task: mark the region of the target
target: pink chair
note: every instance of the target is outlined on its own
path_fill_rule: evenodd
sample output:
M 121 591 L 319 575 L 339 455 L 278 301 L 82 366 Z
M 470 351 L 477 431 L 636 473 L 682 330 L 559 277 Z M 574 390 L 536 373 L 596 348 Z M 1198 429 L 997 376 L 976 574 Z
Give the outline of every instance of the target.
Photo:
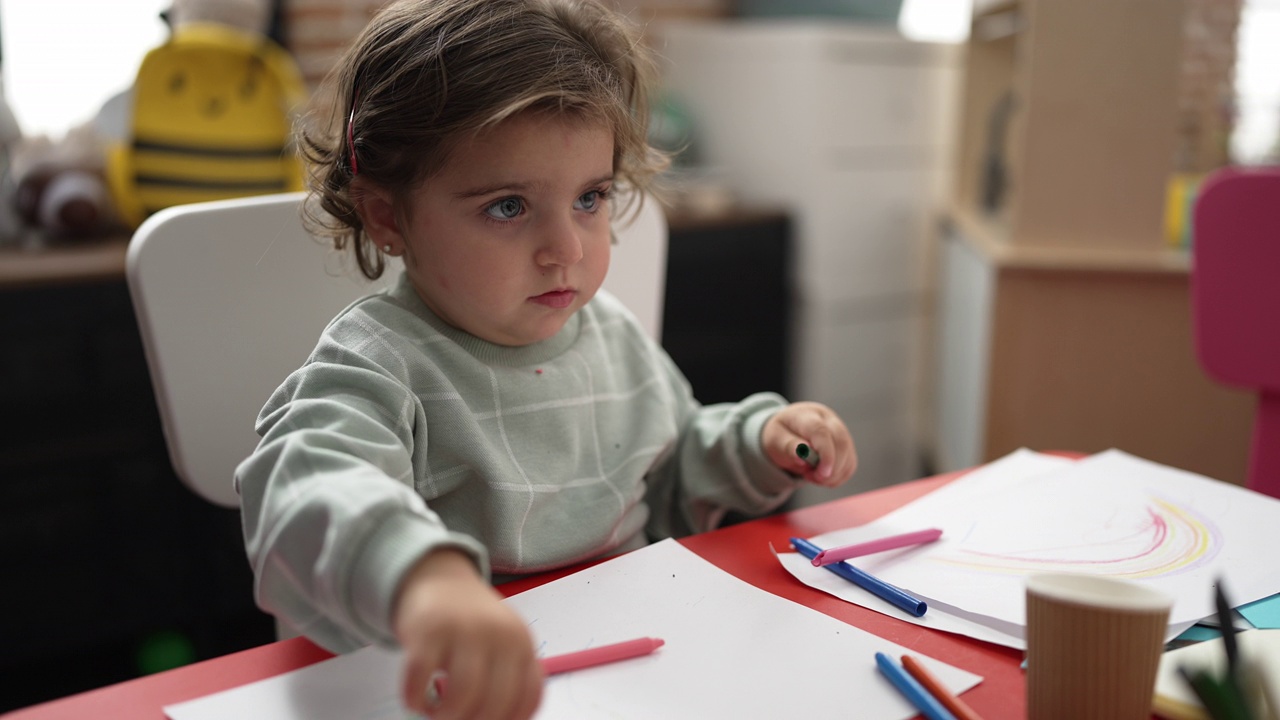
M 1195 347 L 1201 365 L 1209 377 L 1224 384 L 1251 390 L 1259 395 L 1246 485 L 1252 489 L 1280 498 L 1280 167 L 1253 169 L 1228 168 L 1214 173 L 1203 183 L 1195 205 L 1191 289 Z

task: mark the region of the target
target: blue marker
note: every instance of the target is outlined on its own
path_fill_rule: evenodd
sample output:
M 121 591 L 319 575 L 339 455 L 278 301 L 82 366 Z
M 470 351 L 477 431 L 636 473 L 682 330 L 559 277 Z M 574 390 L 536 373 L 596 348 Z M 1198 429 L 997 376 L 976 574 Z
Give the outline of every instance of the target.
M 910 595 L 896 587 L 878 579 L 846 562 L 842 561 L 821 566 L 830 571 L 887 601 L 915 617 L 922 617 L 927 612 L 927 603 Z M 802 555 L 811 560 L 823 550 L 805 539 L 793 537 L 790 542 L 794 549 Z
M 911 704 L 929 720 L 956 720 L 955 716 L 935 698 L 913 677 L 887 655 L 882 652 L 876 652 L 875 658 L 880 671 Z

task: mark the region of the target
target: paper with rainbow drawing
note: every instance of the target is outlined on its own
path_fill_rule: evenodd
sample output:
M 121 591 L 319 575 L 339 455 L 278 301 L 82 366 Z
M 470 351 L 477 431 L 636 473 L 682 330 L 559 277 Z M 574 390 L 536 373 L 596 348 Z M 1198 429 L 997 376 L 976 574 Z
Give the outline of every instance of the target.
M 929 602 L 931 610 L 917 623 L 1015 647 L 1023 647 L 1025 575 L 1039 571 L 1083 572 L 1126 579 L 1158 588 L 1177 599 L 1171 614 L 1169 637 L 1214 612 L 1212 587 L 1220 576 L 1237 604 L 1251 601 L 1280 592 L 1280 569 L 1272 548 L 1280 522 L 1280 500 L 1113 450 L 1076 461 L 1022 450 L 963 477 L 872 523 L 811 538 L 819 547 L 833 547 L 926 527 L 943 528 L 943 537 L 935 543 L 856 559 L 856 566 Z M 849 601 L 886 612 L 858 590 L 791 553 L 781 553 L 778 560 L 799 580 Z

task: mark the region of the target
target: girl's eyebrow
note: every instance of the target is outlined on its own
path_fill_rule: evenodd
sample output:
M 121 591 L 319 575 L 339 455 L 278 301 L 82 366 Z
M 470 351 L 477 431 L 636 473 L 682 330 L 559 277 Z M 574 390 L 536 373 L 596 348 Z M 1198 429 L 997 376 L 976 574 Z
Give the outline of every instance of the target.
M 518 182 L 501 182 L 493 185 L 483 186 L 457 192 L 453 194 L 456 199 L 467 199 L 485 196 L 499 192 L 526 192 L 537 185 L 536 183 Z
M 501 192 L 525 193 L 545 183 L 535 182 L 501 182 L 496 184 L 459 191 L 452 194 L 455 199 L 463 200 L 481 197 Z M 583 187 L 600 185 L 614 180 L 614 174 L 608 174 L 588 181 Z

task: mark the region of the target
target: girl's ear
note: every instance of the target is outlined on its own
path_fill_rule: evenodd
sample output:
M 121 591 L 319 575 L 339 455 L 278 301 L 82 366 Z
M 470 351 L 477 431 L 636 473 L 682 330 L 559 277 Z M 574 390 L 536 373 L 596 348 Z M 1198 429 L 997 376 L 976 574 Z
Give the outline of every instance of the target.
M 361 219 L 365 231 L 379 249 L 390 246 L 398 252 L 402 247 L 402 238 L 396 216 L 395 207 L 392 197 L 389 193 L 357 177 L 350 186 L 350 192 L 355 208 Z

